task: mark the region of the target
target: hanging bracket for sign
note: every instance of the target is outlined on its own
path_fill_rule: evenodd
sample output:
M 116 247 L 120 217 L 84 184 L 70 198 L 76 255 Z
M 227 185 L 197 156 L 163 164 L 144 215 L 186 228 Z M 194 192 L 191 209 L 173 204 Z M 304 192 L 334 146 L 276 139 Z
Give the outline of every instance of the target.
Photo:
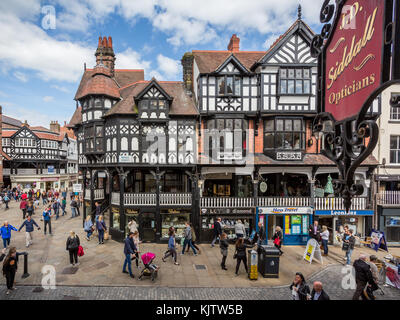
M 400 82 L 400 43 L 399 38 L 400 22 L 400 0 L 325 0 L 322 6 L 320 14 L 320 20 L 324 25 L 320 34 L 315 36 L 311 44 L 311 56 L 318 58 L 318 66 L 317 97 L 319 113 L 314 121 L 313 128 L 314 133 L 321 133 L 324 147 L 321 152 L 337 165 L 339 172 L 339 178 L 333 181 L 333 186 L 336 192 L 342 196 L 346 212 L 350 210 L 352 198 L 363 193 L 363 186 L 354 182 L 354 174 L 357 168 L 373 151 L 378 141 L 379 131 L 376 120 L 380 113 L 369 112 L 374 101 L 387 87 Z M 400 98 L 391 99 L 391 106 L 400 106 Z

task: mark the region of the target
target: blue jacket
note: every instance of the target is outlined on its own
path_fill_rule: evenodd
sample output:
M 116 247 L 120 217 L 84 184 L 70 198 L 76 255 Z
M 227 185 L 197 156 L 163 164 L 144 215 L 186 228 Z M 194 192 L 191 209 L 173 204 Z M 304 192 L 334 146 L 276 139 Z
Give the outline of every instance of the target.
M 9 224 L 8 224 L 7 228 L 6 226 L 2 226 L 0 230 L 1 230 L 1 235 L 3 239 L 10 239 L 11 237 L 11 230 L 18 231 L 16 228 Z
M 50 217 L 51 211 L 47 211 L 46 209 L 43 213 L 43 217 L 44 221 L 48 221 L 52 218 Z
M 93 225 L 93 223 L 90 219 L 89 221 L 85 221 L 84 226 L 84 231 L 90 231 L 90 230 Z
M 124 253 L 125 255 L 129 254 L 133 254 L 136 253 L 137 250 L 135 245 L 133 239 L 129 238 L 129 236 L 125 239 L 124 244 L 125 242 L 124 249 Z
M 19 232 L 25 225 L 26 229 L 26 232 L 30 232 L 34 231 L 34 225 L 39 228 L 39 227 L 36 222 L 32 219 L 30 220 L 32 221 L 25 220 L 18 230 Z
M 96 226 L 97 230 L 105 230 L 107 229 L 104 221 L 96 221 Z
M 168 244 L 168 248 L 171 249 L 175 248 L 175 245 L 174 236 L 170 236 L 169 239 Z

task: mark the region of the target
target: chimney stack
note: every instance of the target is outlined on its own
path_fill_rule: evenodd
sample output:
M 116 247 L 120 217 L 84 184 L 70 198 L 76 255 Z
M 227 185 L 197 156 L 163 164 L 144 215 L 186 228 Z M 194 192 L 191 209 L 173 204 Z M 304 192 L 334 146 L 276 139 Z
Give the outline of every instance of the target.
M 114 72 L 115 62 L 116 58 L 113 49 L 112 43 L 112 39 L 109 35 L 108 39 L 104 36 L 103 38 L 99 36 L 98 47 L 95 53 L 96 59 L 96 63 L 97 65 L 101 63 L 110 69 L 111 73 L 111 76 L 114 76 Z
M 51 121 L 50 126 L 50 131 L 57 133 L 60 133 L 60 123 L 59 125 L 58 121 Z
M 193 63 L 194 57 L 192 53 L 190 52 L 186 52 L 183 56 L 181 60 L 181 63 L 183 67 L 183 80 L 185 87 L 185 88 L 188 93 L 192 94 L 193 90 Z
M 29 127 L 29 123 L 28 125 L 27 120 L 25 120 L 23 124 L 22 122 L 22 126 Z
M 239 52 L 240 44 L 239 46 L 240 41 L 240 37 L 239 39 L 236 34 L 233 34 L 228 45 L 228 50 L 232 52 Z

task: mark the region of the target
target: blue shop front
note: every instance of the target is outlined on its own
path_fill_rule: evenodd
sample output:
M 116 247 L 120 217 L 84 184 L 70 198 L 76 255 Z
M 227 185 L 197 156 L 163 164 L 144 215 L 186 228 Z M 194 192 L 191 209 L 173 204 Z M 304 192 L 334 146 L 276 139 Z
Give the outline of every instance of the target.
M 274 234 L 276 226 L 282 227 L 283 239 L 283 245 L 306 245 L 308 240 L 308 226 L 313 223 L 313 207 L 257 207 L 256 218 L 257 224 L 257 232 L 258 230 L 258 222 L 261 222 L 266 233 L 266 239 L 271 239 Z

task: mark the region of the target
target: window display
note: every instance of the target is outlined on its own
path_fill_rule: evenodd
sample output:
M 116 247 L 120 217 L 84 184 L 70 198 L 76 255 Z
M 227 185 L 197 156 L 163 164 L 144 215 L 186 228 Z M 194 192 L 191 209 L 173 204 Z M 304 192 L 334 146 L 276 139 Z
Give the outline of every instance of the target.
M 394 216 L 389 216 L 391 217 L 386 217 L 386 226 L 389 227 L 400 227 L 400 217 Z
M 113 213 L 112 216 L 112 220 L 113 224 L 112 227 L 116 229 L 120 229 L 120 214 L 118 213 Z
M 131 224 L 136 224 L 136 229 L 139 230 L 139 216 L 138 212 L 134 213 L 127 213 L 129 212 L 129 208 L 126 212 L 125 217 L 126 215 L 126 224 L 125 222 L 126 233 L 128 234 L 130 231 L 135 229 L 133 225 Z
M 168 239 L 168 232 L 170 227 L 172 226 L 175 228 L 176 234 L 176 239 L 180 239 L 184 236 L 185 222 L 190 221 L 190 212 L 181 211 L 175 210 L 167 210 L 169 211 L 161 212 L 162 222 L 161 238 L 165 240 L 166 239 Z
M 236 239 L 235 229 L 235 225 L 237 220 L 241 220 L 245 227 L 246 233 L 245 237 L 249 237 L 252 220 L 248 217 L 226 216 L 221 217 L 222 230 L 226 233 L 229 240 L 233 240 Z M 202 231 L 213 231 L 216 216 L 203 216 L 201 221 L 201 225 Z
M 286 215 L 285 218 L 285 235 L 304 235 L 308 234 L 309 217 L 306 215 L 295 215 L 289 216 L 291 215 Z

